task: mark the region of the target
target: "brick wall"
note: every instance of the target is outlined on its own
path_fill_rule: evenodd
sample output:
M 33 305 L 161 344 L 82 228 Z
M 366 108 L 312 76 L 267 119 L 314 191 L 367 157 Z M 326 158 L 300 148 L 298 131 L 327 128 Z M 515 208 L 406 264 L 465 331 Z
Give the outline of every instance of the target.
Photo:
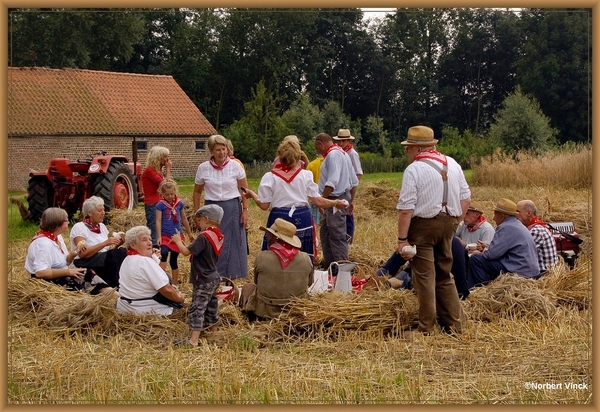
M 51 158 L 60 157 L 66 157 L 73 161 L 86 158 L 88 155 L 102 151 L 115 155 L 124 155 L 132 162 L 132 137 L 41 137 L 8 137 L 8 190 L 27 190 L 30 170 L 45 171 Z M 170 151 L 170 157 L 173 164 L 172 171 L 172 177 L 176 178 L 193 177 L 200 163 L 209 159 L 209 151 L 196 151 L 195 141 L 206 141 L 208 137 L 143 137 L 135 140 L 147 142 L 147 150 L 156 145 L 167 147 Z M 144 167 L 146 160 L 146 152 L 138 152 L 138 162 Z

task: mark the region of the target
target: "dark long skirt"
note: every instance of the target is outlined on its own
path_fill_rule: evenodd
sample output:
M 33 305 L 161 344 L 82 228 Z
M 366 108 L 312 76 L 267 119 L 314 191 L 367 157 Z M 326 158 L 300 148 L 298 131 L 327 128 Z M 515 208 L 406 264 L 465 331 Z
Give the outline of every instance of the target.
M 316 231 L 314 225 L 311 211 L 309 206 L 296 208 L 290 218 L 289 214 L 291 208 L 287 207 L 281 208 L 272 208 L 268 218 L 266 227 L 270 227 L 274 222 L 278 218 L 291 222 L 296 226 L 296 235 L 300 240 L 302 244 L 301 251 L 306 252 L 314 263 L 314 259 L 316 252 Z M 268 250 L 267 239 L 267 234 L 266 232 L 261 246 L 261 250 Z

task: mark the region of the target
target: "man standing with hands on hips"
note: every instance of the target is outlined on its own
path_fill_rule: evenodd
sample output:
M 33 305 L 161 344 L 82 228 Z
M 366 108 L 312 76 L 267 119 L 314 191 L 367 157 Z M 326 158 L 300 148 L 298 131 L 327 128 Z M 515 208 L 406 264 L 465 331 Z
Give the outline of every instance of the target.
M 404 173 L 397 207 L 398 211 L 398 242 L 397 251 L 406 259 L 411 261 L 413 286 L 418 298 L 418 330 L 424 334 L 434 333 L 437 316 L 440 321 L 442 330 L 449 332 L 461 332 L 466 325 L 466 317 L 461 306 L 452 274 L 450 272 L 453 260 L 451 246 L 457 224 L 465 214 L 470 202 L 471 193 L 460 165 L 453 159 L 434 150 L 438 140 L 434 138 L 434 130 L 425 126 L 414 126 L 409 129 L 407 139 L 401 142 L 404 147 L 410 162 Z M 402 248 L 412 245 L 416 246 L 416 255 L 412 256 Z

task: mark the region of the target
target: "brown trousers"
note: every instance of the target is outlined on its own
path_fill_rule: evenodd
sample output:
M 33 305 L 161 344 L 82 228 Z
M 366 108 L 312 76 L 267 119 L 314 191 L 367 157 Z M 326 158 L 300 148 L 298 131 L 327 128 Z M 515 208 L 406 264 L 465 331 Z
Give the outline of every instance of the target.
M 428 219 L 416 217 L 412 218 L 408 234 L 408 242 L 417 246 L 417 253 L 411 262 L 413 287 L 417 295 L 419 306 L 419 319 L 418 330 L 425 333 L 430 333 L 434 331 L 438 315 L 442 328 L 459 332 L 463 330 L 466 324 L 466 317 L 460 302 L 451 269 L 453 260 L 452 255 L 452 238 L 455 232 L 456 218 L 441 212 L 438 216 Z

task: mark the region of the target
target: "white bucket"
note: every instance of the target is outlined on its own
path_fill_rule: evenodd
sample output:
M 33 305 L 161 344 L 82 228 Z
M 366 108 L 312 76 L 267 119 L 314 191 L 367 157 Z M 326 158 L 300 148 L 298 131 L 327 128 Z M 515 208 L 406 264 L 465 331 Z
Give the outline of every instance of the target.
M 356 267 L 358 263 L 354 262 L 348 263 L 339 263 L 339 272 L 335 283 L 334 290 L 346 293 L 352 292 L 352 288 L 351 273 L 352 269 Z
M 328 283 L 329 285 L 328 276 L 328 272 L 320 270 L 314 270 L 314 280 L 313 284 L 309 287 L 308 292 L 311 296 L 312 295 L 329 291 L 328 290 Z

